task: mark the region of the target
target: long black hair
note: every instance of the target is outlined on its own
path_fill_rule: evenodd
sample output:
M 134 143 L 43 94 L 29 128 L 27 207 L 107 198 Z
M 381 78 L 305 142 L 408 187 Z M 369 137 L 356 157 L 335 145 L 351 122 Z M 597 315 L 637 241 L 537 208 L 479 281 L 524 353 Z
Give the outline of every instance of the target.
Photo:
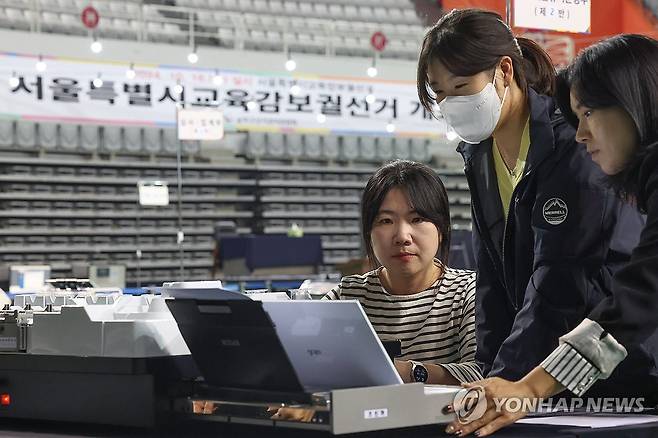
M 547 53 L 535 42 L 529 39 L 520 37 L 515 38 L 510 28 L 497 13 L 478 9 L 461 9 L 452 11 L 441 18 L 426 34 L 423 41 L 417 68 L 417 88 L 420 101 L 427 110 L 431 112 L 434 98 L 429 88 L 427 73 L 432 62 L 439 61 L 452 73 L 457 76 L 470 76 L 493 69 L 500 61 L 503 56 L 509 56 L 512 60 L 516 82 L 525 95 L 530 87 L 541 94 L 552 95 L 555 87 L 555 69 Z
M 650 172 L 658 165 L 658 66 L 658 41 L 646 36 L 634 34 L 624 34 L 606 39 L 583 50 L 570 65 L 559 73 L 555 97 L 560 108 L 566 119 L 577 129 L 578 121 L 570 106 L 570 93 L 572 92 L 579 102 L 586 107 L 594 109 L 612 107 L 618 107 L 626 111 L 634 123 L 639 142 L 636 152 L 624 169 L 615 175 L 610 176 L 610 182 L 620 195 L 635 197 L 641 209 L 645 200 L 642 191 Z
M 399 188 L 405 193 L 410 203 L 419 215 L 433 223 L 437 228 L 441 237 L 441 242 L 437 256 L 444 265 L 448 265 L 451 226 L 448 195 L 440 178 L 436 172 L 426 165 L 408 160 L 397 160 L 383 166 L 374 173 L 369 179 L 362 195 L 361 206 L 362 236 L 371 264 L 376 265 L 377 261 L 373 248 L 370 235 L 375 221 L 385 197 L 392 188 Z

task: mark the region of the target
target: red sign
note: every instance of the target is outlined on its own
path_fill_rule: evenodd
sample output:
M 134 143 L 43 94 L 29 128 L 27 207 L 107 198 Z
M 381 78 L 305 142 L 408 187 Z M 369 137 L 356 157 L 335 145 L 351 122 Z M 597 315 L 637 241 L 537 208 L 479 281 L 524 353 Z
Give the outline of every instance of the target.
M 383 51 L 387 43 L 387 40 L 385 36 L 382 32 L 378 31 L 372 34 L 370 41 L 372 46 L 376 51 Z
M 84 26 L 90 29 L 94 29 L 99 24 L 100 16 L 98 12 L 95 8 L 91 6 L 87 6 L 82 10 L 81 17 L 82 22 Z

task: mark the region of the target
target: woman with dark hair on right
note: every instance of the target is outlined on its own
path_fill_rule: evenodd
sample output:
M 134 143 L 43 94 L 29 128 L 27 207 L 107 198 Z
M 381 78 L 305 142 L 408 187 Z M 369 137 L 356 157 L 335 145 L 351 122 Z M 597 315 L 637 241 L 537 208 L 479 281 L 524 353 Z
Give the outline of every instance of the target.
M 447 13 L 425 35 L 418 63 L 418 95 L 424 106 L 431 111 L 435 103 L 448 124 L 462 140 L 458 149 L 465 159 L 465 171 L 471 195 L 474 247 L 476 254 L 476 359 L 482 366 L 485 375 L 517 380 L 529 372 L 558 346 L 559 337 L 573 329 L 610 293 L 612 276 L 629 258 L 632 249 L 637 243 L 643 222 L 640 213 L 616 197 L 614 191 L 597 184 L 604 175 L 582 146 L 576 143 L 574 130 L 557 108 L 552 96 L 555 88 L 555 70 L 548 56 L 534 41 L 515 36 L 497 13 L 465 8 Z M 634 348 L 623 368 L 606 381 L 597 384 L 590 394 L 610 395 L 633 394 L 639 397 L 647 388 L 637 377 L 654 368 L 658 354 L 657 341 L 649 349 Z
M 557 95 L 559 105 L 567 120 L 577 128 L 576 139 L 587 146 L 587 152 L 609 178 L 610 184 L 620 196 L 647 214 L 647 220 L 638 245 L 633 250 L 630 262 L 615 274 L 610 295 L 604 298 L 577 327 L 560 338 L 560 345 L 538 366 L 520 380 L 512 382 L 497 377 L 475 383 L 484 387 L 487 401 L 487 409 L 481 418 L 466 424 L 455 422 L 448 426 L 447 432 L 463 436 L 473 432 L 480 436 L 488 435 L 526 415 L 523 410 L 495 409 L 495 400 L 505 398 L 543 399 L 567 389 L 579 396 L 588 391 L 591 385 L 599 379 L 605 379 L 627 362 L 630 351 L 649 338 L 655 338 L 658 325 L 658 41 L 642 35 L 618 35 L 585 49 L 559 77 Z M 634 374 L 637 383 L 647 388 L 634 396 L 644 396 L 644 408 L 658 403 L 658 372 L 654 366 L 650 368 L 644 367 Z

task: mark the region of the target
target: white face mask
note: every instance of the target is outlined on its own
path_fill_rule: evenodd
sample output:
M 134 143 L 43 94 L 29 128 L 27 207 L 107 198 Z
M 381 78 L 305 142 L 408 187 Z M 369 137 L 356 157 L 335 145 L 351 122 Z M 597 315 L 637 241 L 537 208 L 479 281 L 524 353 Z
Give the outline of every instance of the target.
M 480 143 L 491 136 L 499 120 L 503 104 L 509 87 L 505 87 L 504 95 L 501 102 L 494 85 L 496 77 L 489 83 L 478 93 L 466 96 L 448 96 L 438 103 L 439 110 L 448 124 L 464 142 L 472 144 Z

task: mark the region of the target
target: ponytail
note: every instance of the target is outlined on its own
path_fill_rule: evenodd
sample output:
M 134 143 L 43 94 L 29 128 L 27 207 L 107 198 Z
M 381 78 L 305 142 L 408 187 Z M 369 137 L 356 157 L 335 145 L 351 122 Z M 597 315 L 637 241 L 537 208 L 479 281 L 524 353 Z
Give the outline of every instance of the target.
M 555 93 L 556 75 L 556 71 L 548 54 L 534 41 L 530 39 L 522 37 L 517 37 L 516 39 L 523 56 L 522 62 L 527 86 L 533 88 L 537 93 L 551 96 Z

